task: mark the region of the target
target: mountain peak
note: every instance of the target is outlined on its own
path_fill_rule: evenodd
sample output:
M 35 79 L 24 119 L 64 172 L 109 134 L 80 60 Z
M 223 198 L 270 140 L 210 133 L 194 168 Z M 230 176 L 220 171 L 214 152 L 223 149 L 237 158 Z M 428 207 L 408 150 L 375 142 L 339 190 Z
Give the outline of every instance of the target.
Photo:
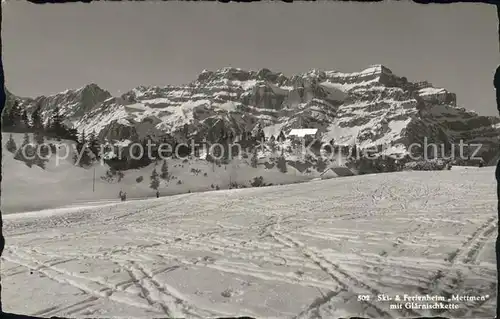
M 92 82 L 93 83 L 90 83 L 83 87 L 86 88 L 100 89 L 102 90 L 96 83 Z
M 107 91 L 98 86 L 96 83 L 90 83 L 79 89 L 77 91 L 83 92 L 85 95 L 85 93 L 98 94 L 109 94 L 111 97 L 111 94 Z
M 381 64 L 375 64 L 371 65 L 359 72 L 359 73 L 364 74 L 375 73 L 379 74 L 383 74 L 392 75 L 393 73 L 389 68 Z

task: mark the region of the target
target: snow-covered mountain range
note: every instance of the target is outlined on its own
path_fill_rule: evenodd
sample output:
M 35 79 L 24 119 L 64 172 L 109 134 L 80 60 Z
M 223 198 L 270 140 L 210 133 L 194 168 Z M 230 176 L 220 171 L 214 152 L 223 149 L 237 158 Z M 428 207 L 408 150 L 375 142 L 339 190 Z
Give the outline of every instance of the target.
M 386 66 L 374 65 L 360 72 L 350 73 L 314 70 L 289 77 L 266 69 L 258 71 L 248 71 L 236 68 L 225 68 L 214 71 L 204 71 L 191 83 L 180 86 L 150 87 L 140 86 L 116 98 L 94 83 L 75 90 L 67 90 L 55 95 L 32 98 L 21 98 L 10 94 L 9 100 L 17 99 L 29 112 L 40 106 L 43 119 L 47 120 L 56 106 L 60 110 L 69 124 L 81 131 L 94 132 L 103 140 L 135 140 L 150 137 L 156 138 L 168 134 L 179 137 L 201 137 L 221 128 L 236 134 L 261 126 L 267 136 L 277 136 L 282 129 L 285 134 L 292 128 L 317 128 L 323 141 L 334 140 L 336 144 L 350 145 L 355 144 L 361 147 L 402 144 L 402 148 L 392 149 L 393 152 L 405 152 L 410 144 L 425 141 L 449 144 L 458 142 L 482 144 L 481 152 L 486 161 L 498 152 L 500 125 L 500 118 L 480 115 L 463 107 L 457 106 L 455 94 L 426 82 L 414 83 L 394 74 Z

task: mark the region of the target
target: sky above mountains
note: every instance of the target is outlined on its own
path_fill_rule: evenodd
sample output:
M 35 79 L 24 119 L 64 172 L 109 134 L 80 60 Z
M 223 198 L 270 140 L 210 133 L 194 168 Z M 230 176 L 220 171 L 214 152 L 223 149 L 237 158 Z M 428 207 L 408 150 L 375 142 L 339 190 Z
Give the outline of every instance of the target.
M 22 96 L 48 95 L 94 82 L 116 96 L 140 85 L 182 84 L 194 80 L 203 69 L 212 70 L 228 66 L 257 70 L 265 67 L 288 76 L 314 68 L 347 72 L 359 71 L 373 64 L 384 64 L 398 75 L 405 76 L 411 81 L 427 80 L 437 87 L 443 87 L 457 94 L 458 104 L 487 115 L 496 115 L 492 79 L 499 57 L 496 10 L 493 6 L 478 4 L 444 5 L 422 5 L 390 2 L 369 4 L 353 3 L 264 3 L 238 4 L 175 2 L 135 2 L 78 4 L 36 5 L 27 2 L 15 1 L 2 4 L 3 16 L 2 36 L 3 40 L 3 57 L 7 86 L 13 93 Z

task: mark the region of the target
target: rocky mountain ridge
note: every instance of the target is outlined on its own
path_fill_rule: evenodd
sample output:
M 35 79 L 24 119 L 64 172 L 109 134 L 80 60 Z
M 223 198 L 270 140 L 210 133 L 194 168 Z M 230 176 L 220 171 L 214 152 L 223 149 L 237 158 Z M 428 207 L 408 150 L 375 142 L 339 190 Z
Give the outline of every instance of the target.
M 270 70 L 249 71 L 236 68 L 224 68 L 213 71 L 203 70 L 193 82 L 179 86 L 140 86 L 116 98 L 95 84 L 45 97 L 21 98 L 10 95 L 9 100 L 17 99 L 29 113 L 37 107 L 41 109 L 42 118 L 46 121 L 57 106 L 67 123 L 80 131 L 94 132 L 103 140 L 115 141 L 126 140 L 133 141 L 147 137 L 158 138 L 168 134 L 181 138 L 203 138 L 223 129 L 236 135 L 262 127 L 267 137 L 288 131 L 293 128 L 318 128 L 320 138 L 326 142 L 333 141 L 341 145 L 356 145 L 364 147 L 385 145 L 386 152 L 395 153 L 407 152 L 411 143 L 436 143 L 448 145 L 462 141 L 466 144 L 470 143 L 483 145 L 481 152 L 487 159 L 498 152 L 500 125 L 500 118 L 480 115 L 457 105 L 455 94 L 426 82 L 415 83 L 396 75 L 388 68 L 382 65 L 375 65 L 358 72 L 350 73 L 314 70 L 288 77 Z

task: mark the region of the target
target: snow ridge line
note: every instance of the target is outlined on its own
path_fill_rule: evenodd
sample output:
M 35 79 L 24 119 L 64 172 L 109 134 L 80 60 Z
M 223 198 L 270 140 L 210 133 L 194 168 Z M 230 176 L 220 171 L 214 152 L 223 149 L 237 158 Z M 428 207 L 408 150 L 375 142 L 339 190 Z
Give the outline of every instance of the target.
M 133 210 L 132 212 L 126 213 L 122 215 L 118 216 L 114 216 L 103 221 L 115 221 L 132 215 L 137 214 L 144 212 L 148 210 L 154 210 L 154 209 L 165 205 L 166 204 L 162 202 L 158 204 L 151 206 L 146 206 L 145 208 L 138 210 Z M 115 206 L 114 206 L 110 208 L 110 213 L 112 209 L 113 208 L 117 206 Z
M 288 236 L 271 230 L 271 236 L 277 241 L 291 248 L 298 248 L 303 255 L 317 265 L 321 269 L 336 281 L 338 282 L 341 287 L 347 291 L 352 291 L 354 288 L 346 282 L 352 282 L 358 287 L 354 286 L 354 287 L 362 290 L 358 293 L 366 293 L 374 295 L 382 294 L 379 291 L 365 283 L 358 280 L 343 270 L 337 265 L 318 253 L 314 252 L 312 249 L 308 248 L 302 243 Z M 393 315 L 371 303 L 364 301 L 362 302 L 373 308 L 382 316 L 386 318 L 397 318 L 401 314 Z M 419 314 L 412 310 L 403 309 L 404 316 L 412 315 L 410 316 L 419 316 Z M 339 279 L 343 276 L 343 280 Z

